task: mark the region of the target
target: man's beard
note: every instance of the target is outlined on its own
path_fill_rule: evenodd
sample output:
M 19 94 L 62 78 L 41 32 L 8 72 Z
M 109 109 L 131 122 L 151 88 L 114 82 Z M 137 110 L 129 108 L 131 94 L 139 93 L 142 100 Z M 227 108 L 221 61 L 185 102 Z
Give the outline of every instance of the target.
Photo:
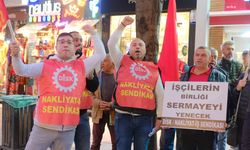
M 233 60 L 233 55 L 229 55 L 227 56 L 228 57 L 224 56 L 225 59 L 229 61 Z

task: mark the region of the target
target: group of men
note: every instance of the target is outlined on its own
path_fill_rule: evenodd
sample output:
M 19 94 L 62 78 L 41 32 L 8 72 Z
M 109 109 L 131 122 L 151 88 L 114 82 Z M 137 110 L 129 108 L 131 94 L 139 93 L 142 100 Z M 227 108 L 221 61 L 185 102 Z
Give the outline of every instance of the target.
M 34 125 L 25 149 L 37 149 L 45 150 L 49 147 L 57 150 L 70 149 L 75 138 L 76 149 L 82 149 L 79 147 L 86 147 L 90 148 L 89 125 L 86 110 L 89 106 L 87 99 L 82 97 L 85 89 L 86 83 L 85 77 L 103 60 L 99 81 L 100 85 L 98 90 L 100 94 L 95 96 L 93 102 L 93 111 L 92 116 L 94 119 L 94 125 L 93 130 L 94 140 L 91 149 L 99 149 L 100 145 L 101 135 L 103 132 L 105 124 L 108 122 L 112 134 L 113 149 L 128 149 L 133 140 L 136 149 L 144 149 L 148 134 L 152 129 L 154 125 L 153 120 L 153 115 L 156 108 L 156 103 L 155 99 L 163 99 L 163 89 L 157 67 L 153 63 L 142 61 L 146 53 L 145 44 L 142 40 L 138 39 L 133 40 L 131 44 L 130 55 L 122 55 L 120 51 L 116 47 L 118 40 L 115 33 L 111 38 L 109 43 L 110 55 L 105 57 L 105 50 L 103 44 L 92 26 L 87 25 L 82 28 L 88 33 L 91 34 L 94 41 L 94 55 L 82 60 L 76 55 L 78 36 L 76 32 L 59 34 L 55 45 L 56 54 L 41 62 L 33 64 L 24 64 L 21 60 L 19 54 L 20 49 L 18 43 L 14 42 L 10 44 L 11 55 L 13 58 L 13 67 L 18 75 L 35 78 L 38 84 L 39 96 L 34 114 Z M 132 95 L 121 94 L 132 88 L 119 85 L 128 82 L 135 82 L 140 80 L 140 84 L 144 84 L 146 88 L 140 89 L 133 89 L 139 92 L 143 91 L 152 96 L 142 96 L 138 98 Z M 133 22 L 132 18 L 126 17 L 118 28 L 120 35 L 125 26 Z M 116 112 L 115 121 L 115 131 L 114 128 L 114 119 L 108 119 L 114 114 L 112 111 L 106 112 L 114 106 Z M 114 74 L 115 68 L 118 72 L 115 79 Z M 113 95 L 115 89 L 114 102 L 111 102 Z M 125 125 L 129 125 L 132 130 L 128 129 Z M 135 103 L 130 102 L 131 97 Z M 148 100 L 153 101 L 147 105 Z M 115 60 L 112 64 L 111 57 Z M 125 65 L 127 61 L 129 61 L 129 65 Z M 132 125 L 127 123 L 133 121 Z M 87 139 L 83 138 L 86 134 Z M 119 83 L 117 86 L 115 80 Z M 129 73 L 130 70 L 134 72 Z M 147 74 L 141 74 L 142 72 Z
M 229 83 L 227 107 L 227 127 L 226 132 L 216 132 L 197 130 L 191 130 L 177 129 L 177 142 L 176 149 L 181 150 L 185 149 L 190 150 L 195 149 L 222 150 L 226 150 L 226 144 L 230 145 L 229 146 L 230 150 L 242 150 L 249 149 L 249 135 L 247 134 L 249 129 L 249 105 L 248 105 L 250 97 L 249 90 L 249 71 L 248 67 L 249 61 L 249 50 L 244 50 L 242 54 L 242 59 L 244 66 L 240 63 L 233 59 L 234 43 L 231 41 L 226 41 L 221 45 L 222 59 L 218 62 L 218 51 L 213 48 L 200 47 L 195 50 L 194 59 L 194 66 L 190 67 L 189 71 L 183 74 L 180 81 L 192 81 L 225 82 Z M 163 133 L 161 140 L 160 150 L 173 150 L 174 133 L 173 129 L 166 129 Z M 237 115 L 237 119 L 236 124 L 237 124 L 238 134 L 233 137 L 226 137 L 229 136 L 233 136 L 230 134 L 227 135 L 227 130 L 231 128 L 230 123 L 235 115 Z M 237 144 L 231 145 L 231 143 L 227 141 L 227 138 L 236 138 Z M 206 54 L 201 54 L 201 49 L 205 50 Z M 203 68 L 203 73 L 198 72 Z M 238 111 L 235 110 L 239 104 Z
M 39 63 L 33 64 L 24 64 L 21 60 L 19 55 L 20 47 L 15 41 L 10 44 L 11 54 L 13 58 L 13 66 L 17 74 L 22 76 L 33 77 L 38 81 L 39 96 L 34 115 L 34 125 L 25 149 L 28 150 L 45 150 L 49 147 L 54 150 L 70 150 L 73 142 L 75 138 L 76 149 L 87 149 L 96 150 L 100 149 L 100 144 L 106 123 L 110 131 L 113 150 L 130 150 L 133 142 L 135 150 L 143 150 L 147 148 L 147 143 L 149 139 L 148 135 L 154 127 L 159 130 L 162 122 L 162 107 L 164 91 L 157 65 L 151 62 L 143 61 L 146 54 L 146 47 L 144 41 L 138 38 L 132 39 L 129 50 L 129 54 L 124 55 L 119 48 L 118 42 L 125 27 L 133 23 L 134 19 L 126 15 L 108 41 L 109 55 L 105 55 L 105 50 L 102 42 L 92 26 L 86 25 L 82 28 L 93 37 L 94 45 L 94 54 L 90 57 L 83 59 L 78 59 L 80 54 L 79 50 L 81 46 L 81 38 L 80 34 L 76 32 L 68 33 L 61 33 L 57 39 L 55 48 L 57 53 L 53 56 Z M 236 80 L 242 68 L 238 63 L 232 63 L 232 49 L 228 48 L 230 44 L 221 45 L 224 49 L 222 62 L 218 64 L 228 73 L 221 72 L 217 67 L 209 65 L 210 61 L 211 51 L 205 47 L 199 47 L 195 50 L 194 57 L 194 66 L 184 73 L 181 78 L 181 81 L 226 82 L 229 76 L 229 83 L 236 87 Z M 214 150 L 218 145 L 216 132 L 184 129 L 178 129 L 177 134 L 179 134 L 178 143 L 182 150 Z M 92 104 L 93 136 L 93 142 L 90 147 L 90 131 L 87 110 Z M 94 79 L 93 70 L 102 60 L 101 71 L 98 75 L 98 80 Z M 92 100 L 90 96 L 82 93 L 88 93 L 85 88 L 87 80 L 87 89 L 92 92 L 96 91 Z M 156 115 L 156 121 L 153 120 Z

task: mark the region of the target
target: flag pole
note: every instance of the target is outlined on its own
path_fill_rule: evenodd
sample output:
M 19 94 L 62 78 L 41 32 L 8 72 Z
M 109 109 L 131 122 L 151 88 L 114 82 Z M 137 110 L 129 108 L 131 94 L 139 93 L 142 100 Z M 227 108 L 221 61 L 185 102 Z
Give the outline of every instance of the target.
M 11 41 L 14 42 L 16 38 L 15 37 L 15 33 L 12 26 L 10 19 L 8 19 L 7 24 L 8 27 L 10 32 L 11 37 Z

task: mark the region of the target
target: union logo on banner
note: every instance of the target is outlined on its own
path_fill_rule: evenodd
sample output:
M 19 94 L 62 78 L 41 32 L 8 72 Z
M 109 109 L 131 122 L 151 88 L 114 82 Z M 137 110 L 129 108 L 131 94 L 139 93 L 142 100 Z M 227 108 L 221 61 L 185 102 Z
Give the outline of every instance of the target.
M 5 27 L 8 20 L 8 13 L 3 0 L 0 0 L 0 32 L 2 32 Z

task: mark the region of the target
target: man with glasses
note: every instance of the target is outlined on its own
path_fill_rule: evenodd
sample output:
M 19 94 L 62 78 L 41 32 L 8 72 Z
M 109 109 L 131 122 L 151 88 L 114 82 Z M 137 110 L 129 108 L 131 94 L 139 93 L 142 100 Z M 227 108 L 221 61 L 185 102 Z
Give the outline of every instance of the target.
M 68 33 L 61 33 L 58 37 L 56 43 L 56 55 L 43 62 L 32 64 L 25 64 L 21 61 L 19 53 L 20 49 L 18 43 L 14 42 L 10 43 L 10 48 L 13 61 L 13 66 L 17 74 L 23 76 L 36 78 L 38 82 L 39 96 L 34 114 L 34 125 L 25 149 L 28 150 L 46 150 L 49 146 L 53 150 L 70 150 L 73 142 L 76 127 L 79 122 L 79 115 L 80 99 L 86 83 L 85 76 L 105 57 L 105 52 L 103 44 L 92 26 L 87 25 L 82 28 L 88 33 L 91 34 L 95 43 L 94 47 L 95 51 L 92 57 L 90 57 L 84 60 L 76 60 L 75 51 L 75 47 L 73 41 L 73 37 Z

